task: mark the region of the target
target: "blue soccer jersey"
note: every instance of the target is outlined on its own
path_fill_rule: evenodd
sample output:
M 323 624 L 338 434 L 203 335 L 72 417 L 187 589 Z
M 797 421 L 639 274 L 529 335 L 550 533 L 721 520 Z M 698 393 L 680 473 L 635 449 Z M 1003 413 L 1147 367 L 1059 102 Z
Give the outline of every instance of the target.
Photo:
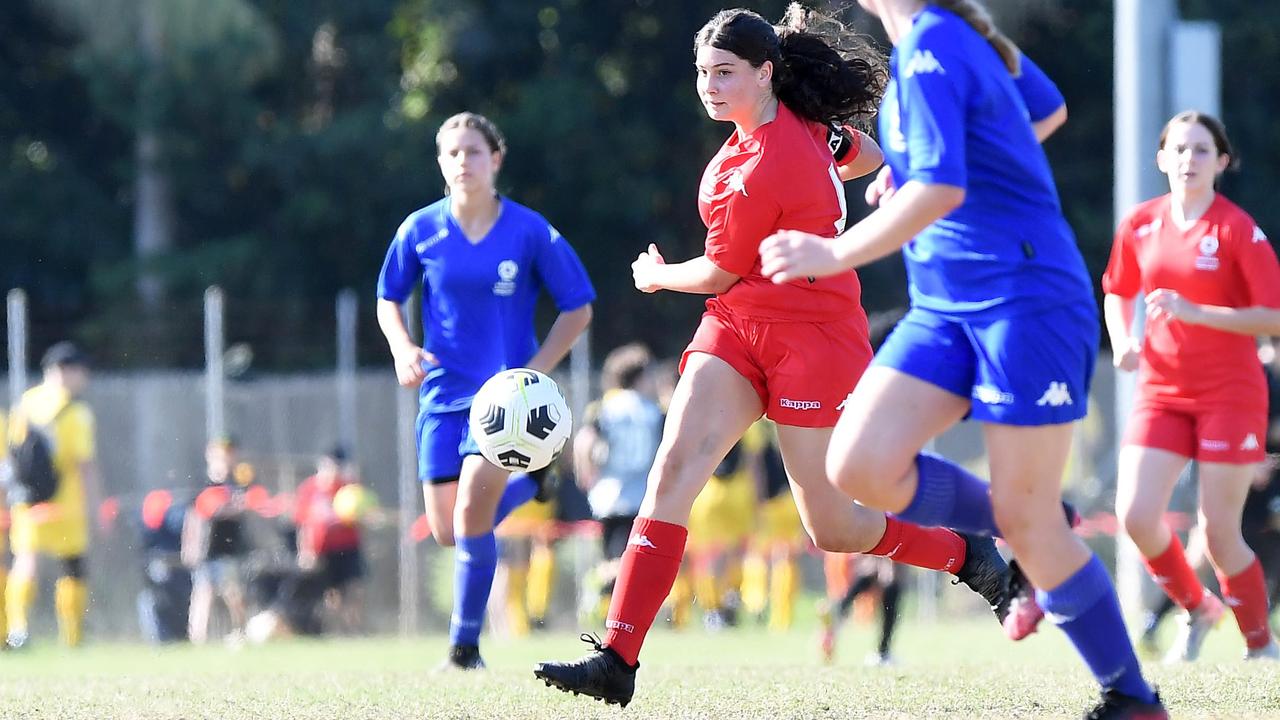
M 1063 103 L 1052 83 L 1031 62 L 1021 91 L 989 43 L 953 13 L 930 4 L 915 17 L 911 31 L 896 45 L 890 60 L 891 79 L 882 104 L 879 135 L 897 187 L 909 181 L 957 186 L 967 191 L 963 205 L 928 227 L 904 247 L 912 305 L 959 318 L 999 317 L 1092 298 L 1091 282 L 1072 233 L 1063 216 L 1048 162 L 1027 121 Z
M 1065 104 L 1065 99 L 1057 87 L 1041 68 L 1024 55 L 1021 64 L 1021 75 L 1014 79 L 1014 83 L 1026 106 L 1029 120 L 1034 123 L 1046 119 Z
M 534 310 L 541 290 L 546 288 L 560 311 L 571 311 L 595 300 L 595 291 L 578 256 L 566 240 L 539 214 L 503 196 L 499 217 L 487 236 L 475 244 L 468 240 L 451 213 L 448 196 L 410 215 L 401 225 L 387 253 L 378 284 L 379 298 L 404 303 L 419 282 L 423 289 L 424 348 L 438 359 L 440 365 L 429 368 L 419 396 L 425 412 L 446 412 L 467 409 L 482 383 L 502 369 L 524 366 L 539 348 L 534 325 Z

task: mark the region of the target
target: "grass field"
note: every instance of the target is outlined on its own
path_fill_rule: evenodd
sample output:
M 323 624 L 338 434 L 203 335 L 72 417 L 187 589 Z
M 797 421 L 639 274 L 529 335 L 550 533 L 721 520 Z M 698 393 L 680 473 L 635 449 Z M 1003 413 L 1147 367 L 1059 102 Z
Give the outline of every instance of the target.
M 551 633 L 524 640 L 490 640 L 485 647 L 488 672 L 433 674 L 430 670 L 444 652 L 444 638 L 295 641 L 234 650 L 219 646 L 154 649 L 135 645 L 97 644 L 71 652 L 48 646 L 0 655 L 0 717 L 65 719 L 146 718 L 364 719 L 369 718 L 698 718 L 1060 718 L 1079 717 L 1095 695 L 1090 679 L 1059 632 L 1047 630 L 1016 646 L 1003 640 L 994 623 L 974 618 L 953 624 L 905 625 L 896 647 L 899 664 L 888 669 L 863 667 L 861 660 L 874 643 L 870 628 L 854 627 L 844 630 L 837 664 L 826 668 L 817 661 L 812 631 L 776 636 L 750 629 L 719 633 L 655 631 L 644 653 L 636 700 L 625 710 L 557 692 L 532 678 L 531 667 L 539 659 L 576 657 L 585 647 L 570 633 Z M 1202 663 L 1188 667 L 1147 666 L 1176 718 L 1280 718 L 1280 664 L 1247 664 L 1238 659 L 1240 640 L 1233 626 L 1225 624 L 1209 641 Z

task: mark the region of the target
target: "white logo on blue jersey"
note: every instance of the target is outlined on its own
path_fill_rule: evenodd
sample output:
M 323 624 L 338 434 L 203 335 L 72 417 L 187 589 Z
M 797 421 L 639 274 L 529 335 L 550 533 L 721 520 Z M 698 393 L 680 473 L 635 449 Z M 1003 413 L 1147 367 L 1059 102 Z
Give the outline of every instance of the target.
M 515 261 L 508 259 L 500 262 L 497 269 L 499 281 L 494 284 L 493 289 L 493 294 L 501 296 L 510 296 L 514 294 L 516 285 L 515 280 L 519 271 L 519 266 Z
M 930 50 L 922 50 L 918 49 L 907 62 L 903 70 L 903 77 L 909 78 L 919 74 L 925 74 L 936 73 L 945 75 L 946 71 Z
M 447 228 L 442 228 L 430 237 L 416 244 L 414 250 L 420 255 L 432 247 L 437 244 L 447 236 L 449 232 Z

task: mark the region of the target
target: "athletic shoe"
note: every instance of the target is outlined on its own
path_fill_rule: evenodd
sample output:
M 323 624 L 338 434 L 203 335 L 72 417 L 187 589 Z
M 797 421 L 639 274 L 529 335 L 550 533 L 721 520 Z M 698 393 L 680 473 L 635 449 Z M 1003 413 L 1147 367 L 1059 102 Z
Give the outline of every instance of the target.
M 877 651 L 868 654 L 864 660 L 864 664 L 869 667 L 889 667 L 894 666 L 898 663 L 893 656 L 887 653 L 881 653 Z
M 484 670 L 486 666 L 479 653 L 478 646 L 472 645 L 452 645 L 445 660 L 437 668 L 437 672 L 457 671 Z
M 12 650 L 19 650 L 26 649 L 29 645 L 29 634 L 25 631 L 10 631 L 7 636 L 5 644 L 6 648 Z
M 1035 589 L 1015 559 L 1008 564 L 1010 568 L 1007 611 L 1001 623 L 1006 635 L 1010 640 L 1018 641 L 1035 632 L 1045 615 L 1035 596 Z
M 1276 639 L 1273 635 L 1268 644 L 1260 648 L 1247 650 L 1245 656 L 1246 660 L 1268 659 L 1269 660 L 1280 660 L 1280 644 L 1278 644 Z
M 529 473 L 536 486 L 535 494 L 532 499 L 537 502 L 546 502 L 556 497 L 560 480 L 559 473 L 551 465 L 539 470 Z
M 1195 661 L 1198 657 L 1207 634 L 1219 622 L 1226 610 L 1225 606 L 1217 596 L 1206 590 L 1202 602 L 1192 611 L 1187 611 L 1182 619 L 1177 637 L 1164 658 L 1164 662 L 1170 664 Z
M 964 533 L 958 533 L 966 542 L 966 555 L 964 563 L 955 575 L 956 579 L 953 584 L 962 582 L 985 599 L 1002 624 L 1008 612 L 1009 566 L 998 552 L 992 538 Z
M 1169 716 L 1157 694 L 1153 702 L 1145 702 L 1109 688 L 1103 690 L 1101 702 L 1084 716 L 1084 720 L 1168 720 Z
M 565 692 L 571 692 L 575 695 L 585 694 L 609 704 L 617 704 L 624 708 L 629 704 L 634 693 L 635 677 L 639 664 L 630 667 L 613 649 L 602 646 L 598 637 L 584 632 L 580 638 L 592 646 L 593 650 L 578 660 L 566 663 L 546 662 L 539 663 L 534 670 L 535 677 L 543 680 L 547 686 L 554 686 Z

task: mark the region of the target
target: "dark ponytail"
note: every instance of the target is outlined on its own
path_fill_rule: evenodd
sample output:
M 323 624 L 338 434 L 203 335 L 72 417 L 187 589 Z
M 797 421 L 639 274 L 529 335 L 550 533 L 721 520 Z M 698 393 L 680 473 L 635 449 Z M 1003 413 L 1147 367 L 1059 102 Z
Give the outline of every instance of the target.
M 792 3 L 776 29 L 753 11 L 742 9 L 725 10 L 718 13 L 695 35 L 695 49 L 705 45 L 732 52 L 757 68 L 768 60 L 774 64 L 773 91 L 778 99 L 801 117 L 820 123 L 863 123 L 874 116 L 887 81 L 887 72 L 884 59 L 865 36 L 853 33 L 837 20 Z

